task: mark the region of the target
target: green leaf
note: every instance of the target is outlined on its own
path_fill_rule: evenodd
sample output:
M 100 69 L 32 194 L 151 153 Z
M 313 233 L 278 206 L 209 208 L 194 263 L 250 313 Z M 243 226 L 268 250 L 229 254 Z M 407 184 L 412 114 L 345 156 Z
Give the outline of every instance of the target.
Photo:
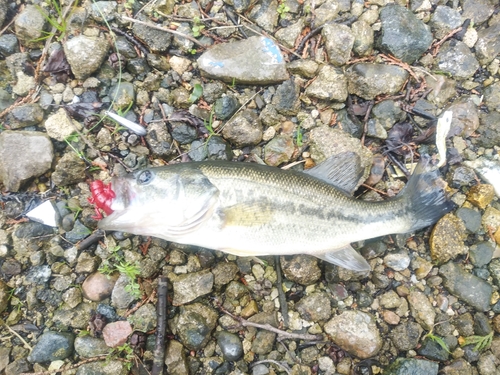
M 192 103 L 196 102 L 203 94 L 203 86 L 202 88 L 201 84 L 195 84 L 192 92 L 189 98 L 189 101 Z
M 489 348 L 492 342 L 493 336 L 493 330 L 490 334 L 483 336 L 475 336 L 477 335 L 466 337 L 465 339 L 461 345 L 464 346 L 475 344 L 474 351 L 478 351 L 477 352 L 485 350 Z

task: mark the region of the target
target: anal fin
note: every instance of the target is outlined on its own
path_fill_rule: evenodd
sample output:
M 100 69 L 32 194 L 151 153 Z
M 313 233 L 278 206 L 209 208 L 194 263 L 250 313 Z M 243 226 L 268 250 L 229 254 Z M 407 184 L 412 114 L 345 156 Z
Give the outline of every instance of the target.
M 328 262 L 354 271 L 361 272 L 371 271 L 371 268 L 367 261 L 353 248 L 349 245 L 343 247 L 329 251 L 322 254 L 313 254 L 317 257 L 323 260 Z

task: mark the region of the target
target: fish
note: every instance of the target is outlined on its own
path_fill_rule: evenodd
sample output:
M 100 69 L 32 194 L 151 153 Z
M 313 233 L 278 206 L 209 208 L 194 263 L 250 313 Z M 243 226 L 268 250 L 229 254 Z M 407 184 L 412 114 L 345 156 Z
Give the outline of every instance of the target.
M 429 157 L 423 157 L 402 192 L 395 197 L 381 202 L 366 201 L 353 198 L 351 194 L 359 184 L 360 173 L 348 161 L 354 158 L 339 154 L 304 172 L 244 162 L 216 161 L 192 162 L 143 169 L 122 177 L 114 177 L 107 188 L 111 192 L 109 198 L 101 200 L 110 203 L 106 208 L 110 214 L 97 224 L 100 229 L 156 237 L 177 243 L 198 246 L 240 256 L 252 256 L 309 254 L 339 266 L 356 271 L 365 272 L 371 270 L 369 263 L 352 247 L 350 243 L 391 234 L 412 232 L 430 226 L 454 207 L 446 195 L 445 186 L 437 169 L 432 169 Z

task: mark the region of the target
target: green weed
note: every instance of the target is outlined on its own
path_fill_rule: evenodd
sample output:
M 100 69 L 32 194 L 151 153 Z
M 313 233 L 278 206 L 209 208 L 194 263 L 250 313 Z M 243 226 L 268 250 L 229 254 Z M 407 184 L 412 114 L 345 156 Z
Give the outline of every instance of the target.
M 282 1 L 278 6 L 277 11 L 280 16 L 280 17 L 284 17 L 290 10 L 290 8 L 286 5 L 284 1 Z
M 489 348 L 492 342 L 493 336 L 493 330 L 490 334 L 483 336 L 475 336 L 477 335 L 467 337 L 462 340 L 461 339 L 460 345 L 463 346 L 471 345 L 476 344 L 474 348 L 474 351 L 479 352 L 485 350 Z
M 195 84 L 192 92 L 190 95 L 189 100 L 191 103 L 195 103 L 203 94 L 203 88 L 201 84 Z
M 194 17 L 193 21 L 193 25 L 191 29 L 192 32 L 194 37 L 197 37 L 201 36 L 201 31 L 205 29 L 205 26 L 201 21 L 199 17 Z
M 428 334 L 424 336 L 424 338 L 428 338 L 433 341 L 440 345 L 446 352 L 451 353 L 448 346 L 444 340 L 440 337 L 433 334 L 431 333 L 433 332 L 429 332 Z
M 78 1 L 75 1 L 71 10 L 67 16 L 65 17 L 61 6 L 58 0 L 49 0 L 48 4 L 51 9 L 55 12 L 55 17 L 49 14 L 42 8 L 38 5 L 34 5 L 40 13 L 52 27 L 60 35 L 56 38 L 59 42 L 65 37 L 68 27 L 67 21 L 78 5 Z M 54 35 L 54 33 L 42 31 L 45 35 L 42 37 L 33 41 L 41 41 L 49 38 Z

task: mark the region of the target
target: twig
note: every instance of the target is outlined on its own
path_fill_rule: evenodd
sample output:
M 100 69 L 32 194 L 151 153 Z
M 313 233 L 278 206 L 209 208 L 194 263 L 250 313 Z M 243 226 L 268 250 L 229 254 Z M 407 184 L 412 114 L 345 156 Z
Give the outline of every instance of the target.
M 280 301 L 280 307 L 283 319 L 283 324 L 285 328 L 288 328 L 289 324 L 288 311 L 288 307 L 285 294 L 284 294 L 282 282 L 282 277 L 280 260 L 280 256 L 275 256 L 275 262 L 277 278 L 277 284 L 279 303 Z
M 252 364 L 251 367 L 252 368 L 260 364 L 269 363 L 275 364 L 276 365 L 284 369 L 287 374 L 290 375 L 292 374 L 291 370 L 287 364 L 286 363 L 282 363 L 277 361 L 268 359 L 269 360 L 264 360 L 258 361 Z
M 251 322 L 241 317 L 235 315 L 231 313 L 219 305 L 220 310 L 228 315 L 238 322 L 243 327 L 251 327 L 263 329 L 277 334 L 279 339 L 286 339 L 311 340 L 315 341 L 319 340 L 323 340 L 323 335 L 302 334 L 287 332 L 274 327 L 269 324 L 263 324 Z
M 129 17 L 123 16 L 122 15 L 122 20 L 131 22 L 135 23 L 156 29 L 162 31 L 176 35 L 187 39 L 191 41 L 197 45 L 203 48 L 207 47 L 195 38 L 177 31 L 169 29 L 159 26 L 138 20 Z
M 396 65 L 402 68 L 408 72 L 416 81 L 416 82 L 420 82 L 421 80 L 416 75 L 413 71 L 410 65 L 398 59 L 391 55 L 387 55 L 381 54 L 378 56 L 380 56 L 387 62 L 392 65 Z
M 75 245 L 76 250 L 83 250 L 87 248 L 93 244 L 93 243 L 98 242 L 100 238 L 104 237 L 104 233 L 105 234 L 103 230 L 98 229 L 93 233 Z
M 364 119 L 364 129 L 363 134 L 361 138 L 361 144 L 364 145 L 366 134 L 368 130 L 368 125 L 369 117 L 371 113 L 371 111 L 374 105 L 374 101 L 370 101 L 370 103 L 367 109 Z
M 166 276 L 160 276 L 157 291 L 158 298 L 157 303 L 157 321 L 156 338 L 153 363 L 151 375 L 160 375 L 163 373 L 165 350 L 165 340 L 167 309 L 167 300 L 168 284 Z
M 450 32 L 439 41 L 435 43 L 431 46 L 432 54 L 433 57 L 435 57 L 439 51 L 440 47 L 443 43 L 449 39 L 454 35 L 462 30 L 462 26 L 459 27 L 455 29 Z
M 16 332 L 8 325 L 2 320 L 0 318 L 0 325 L 4 325 L 7 329 L 19 339 L 22 341 L 26 348 L 31 351 L 34 349 L 24 340 L 25 339 Z

